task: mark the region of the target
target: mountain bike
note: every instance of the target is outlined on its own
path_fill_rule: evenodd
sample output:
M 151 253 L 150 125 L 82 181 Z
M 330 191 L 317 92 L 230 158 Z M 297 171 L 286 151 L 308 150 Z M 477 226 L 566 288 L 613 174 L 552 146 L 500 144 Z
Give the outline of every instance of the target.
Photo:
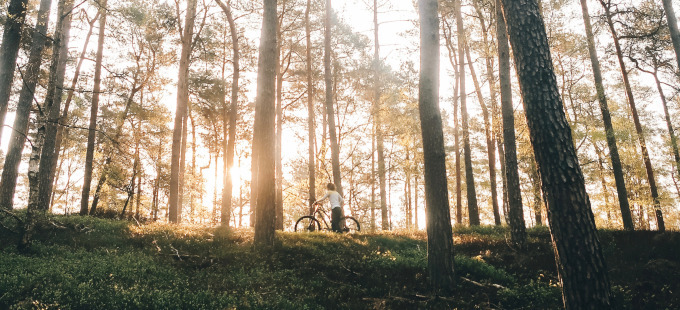
M 294 232 L 311 232 L 327 230 L 328 231 L 332 231 L 330 223 L 331 218 L 326 210 L 323 209 L 321 203 L 315 203 L 312 214 L 300 217 L 296 222 L 294 228 Z M 360 231 L 360 224 L 355 218 L 347 216 L 340 217 L 340 225 L 342 232 L 356 233 Z

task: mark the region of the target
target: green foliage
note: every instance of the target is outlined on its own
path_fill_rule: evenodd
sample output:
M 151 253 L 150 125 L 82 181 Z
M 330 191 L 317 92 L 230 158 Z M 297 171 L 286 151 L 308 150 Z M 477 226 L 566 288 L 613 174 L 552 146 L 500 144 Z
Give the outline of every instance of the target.
M 376 233 L 347 234 L 278 232 L 277 245 L 264 251 L 252 248 L 252 231 L 184 225 L 150 224 L 76 216 L 50 216 L 39 232 L 29 252 L 21 253 L 15 250 L 12 234 L 0 234 L 0 309 L 52 308 L 67 309 L 224 309 L 291 309 L 440 308 L 556 309 L 561 307 L 561 299 L 547 229 L 530 229 L 529 253 L 519 253 L 504 242 L 507 229 L 491 227 L 456 228 L 455 267 L 458 277 L 455 297 L 451 298 L 430 297 L 427 280 L 427 241 L 424 232 L 403 231 Z M 676 250 L 663 250 L 675 247 L 680 240 L 679 234 L 667 233 L 601 231 L 601 237 L 611 272 L 616 309 L 673 307 L 679 303 L 673 295 L 677 288 L 672 279 L 679 277 Z M 642 252 L 633 251 L 641 242 L 648 247 Z M 14 220 L 3 216 L 3 224 L 7 226 Z
M 560 288 L 555 285 L 548 285 L 538 282 L 532 281 L 526 285 L 518 286 L 514 288 L 507 289 L 499 291 L 500 302 L 504 309 L 558 309 L 562 307 Z

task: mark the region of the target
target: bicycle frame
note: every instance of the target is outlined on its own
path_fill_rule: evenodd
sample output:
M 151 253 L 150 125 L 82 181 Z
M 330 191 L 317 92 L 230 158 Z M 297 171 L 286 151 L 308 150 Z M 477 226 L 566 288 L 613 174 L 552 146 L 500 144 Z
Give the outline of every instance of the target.
M 309 215 L 315 218 L 324 224 L 326 230 L 330 230 L 330 226 L 326 220 L 329 216 L 327 212 L 323 209 L 323 207 L 321 203 L 315 203 L 313 212 Z M 318 216 L 316 215 L 319 214 Z

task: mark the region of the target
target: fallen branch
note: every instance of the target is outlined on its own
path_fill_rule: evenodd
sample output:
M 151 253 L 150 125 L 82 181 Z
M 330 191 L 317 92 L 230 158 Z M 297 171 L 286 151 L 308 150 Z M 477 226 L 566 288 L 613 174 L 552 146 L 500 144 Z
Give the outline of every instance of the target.
M 507 289 L 507 288 L 501 285 L 497 284 L 483 284 L 467 278 L 465 277 L 459 277 L 464 281 L 470 283 L 476 286 L 485 288 L 492 287 L 498 289 Z
M 22 224 L 25 222 L 15 214 L 14 213 L 2 208 L 0 208 L 0 212 L 1 211 L 6 214 L 13 218 L 18 222 L 21 224 Z

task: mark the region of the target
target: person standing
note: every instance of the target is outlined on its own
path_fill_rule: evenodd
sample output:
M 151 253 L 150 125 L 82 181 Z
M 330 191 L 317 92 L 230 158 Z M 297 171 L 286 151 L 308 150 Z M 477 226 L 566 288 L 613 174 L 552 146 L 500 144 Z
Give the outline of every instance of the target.
M 317 204 L 328 198 L 331 206 L 331 227 L 334 232 L 342 232 L 340 225 L 340 220 L 343 215 L 343 209 L 342 209 L 344 202 L 342 195 L 336 191 L 336 187 L 333 183 L 329 183 L 325 186 L 327 190 L 325 195 L 313 203 Z

